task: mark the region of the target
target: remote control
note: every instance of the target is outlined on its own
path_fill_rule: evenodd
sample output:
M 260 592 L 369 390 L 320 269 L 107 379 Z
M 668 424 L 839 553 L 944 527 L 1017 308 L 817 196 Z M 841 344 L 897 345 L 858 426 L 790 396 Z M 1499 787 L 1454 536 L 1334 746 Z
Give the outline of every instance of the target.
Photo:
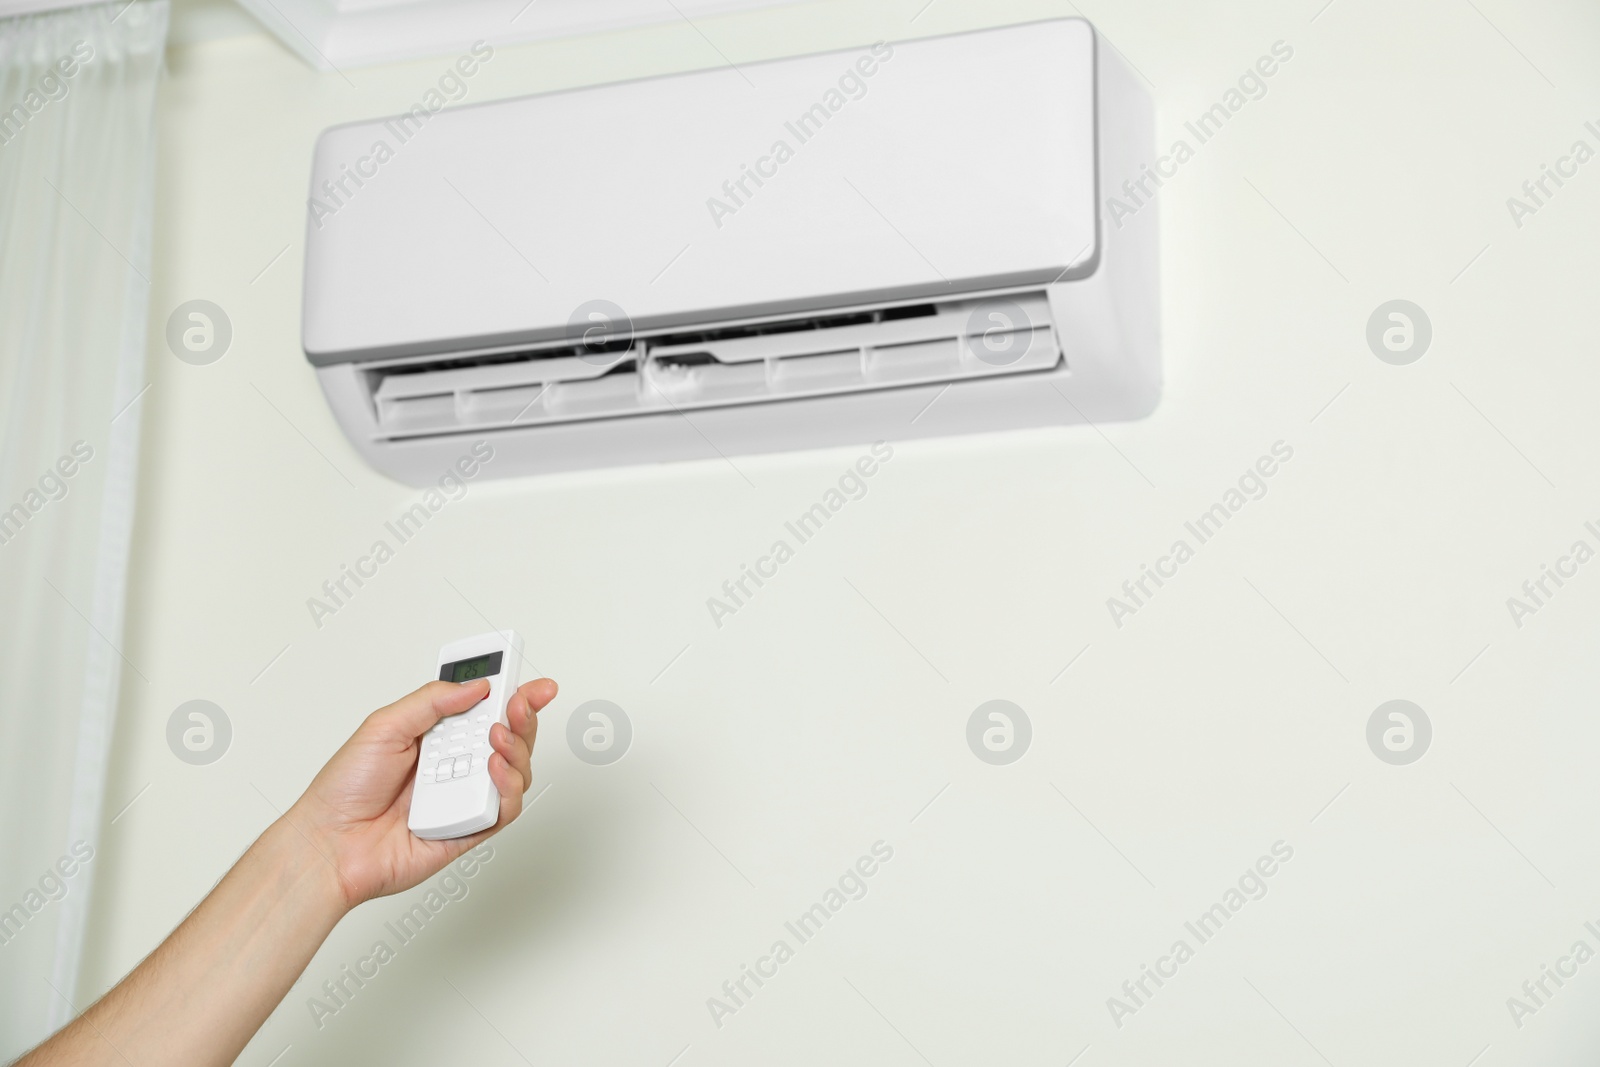
M 440 648 L 438 676 L 443 681 L 463 682 L 486 677 L 490 683 L 489 695 L 465 712 L 442 719 L 423 736 L 408 821 L 409 828 L 419 839 L 440 840 L 465 836 L 492 827 L 498 820 L 500 798 L 486 767 L 490 754 L 489 729 L 493 723 L 507 724 L 506 709 L 510 695 L 516 690 L 522 643 L 515 631 L 499 631 L 455 641 Z

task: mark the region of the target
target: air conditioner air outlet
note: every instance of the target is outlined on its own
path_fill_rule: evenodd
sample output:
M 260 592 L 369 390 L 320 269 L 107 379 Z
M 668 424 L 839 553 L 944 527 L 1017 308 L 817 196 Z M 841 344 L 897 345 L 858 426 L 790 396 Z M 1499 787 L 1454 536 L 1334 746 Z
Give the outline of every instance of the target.
M 1047 297 L 1042 290 L 988 298 L 971 298 L 738 325 L 717 325 L 640 337 L 606 351 L 591 352 L 571 345 L 473 357 L 450 357 L 367 371 L 375 418 L 374 439 L 383 440 L 776 401 L 1052 370 L 1063 360 Z

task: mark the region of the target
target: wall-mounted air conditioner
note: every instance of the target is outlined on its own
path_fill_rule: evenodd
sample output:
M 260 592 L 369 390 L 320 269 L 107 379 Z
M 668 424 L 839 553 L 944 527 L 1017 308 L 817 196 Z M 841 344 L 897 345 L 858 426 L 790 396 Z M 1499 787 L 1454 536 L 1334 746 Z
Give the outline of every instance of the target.
M 423 101 L 407 115 L 328 129 L 315 148 L 304 281 L 303 344 L 342 427 L 373 466 L 413 485 L 431 481 L 479 437 L 496 444 L 495 476 L 1138 417 L 1152 409 L 1160 391 L 1155 205 L 1102 220 L 1096 203 L 1153 157 L 1152 105 L 1131 71 L 1082 19 L 1062 19 L 433 111 Z

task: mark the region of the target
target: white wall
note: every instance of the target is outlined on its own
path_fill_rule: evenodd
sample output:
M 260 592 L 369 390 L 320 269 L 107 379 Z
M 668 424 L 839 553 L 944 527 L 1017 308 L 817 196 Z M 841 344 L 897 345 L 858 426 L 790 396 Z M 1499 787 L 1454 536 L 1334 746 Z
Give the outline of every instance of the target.
M 1600 1046 L 1600 963 L 1587 966 L 1519 1029 L 1505 1002 L 1600 920 L 1595 644 L 1600 564 L 1588 565 L 1519 630 L 1505 601 L 1600 519 L 1594 313 L 1600 162 L 1590 163 L 1519 229 L 1505 201 L 1600 119 L 1600 13 L 1577 0 L 1531 8 L 1502 0 L 1199 5 L 1154 0 L 1085 10 L 1156 87 L 1163 147 L 1280 39 L 1295 56 L 1161 191 L 1167 389 L 1158 412 L 1137 424 L 902 445 L 869 489 L 720 630 L 704 602 L 828 487 L 859 450 L 751 459 L 721 462 L 473 486 L 319 631 L 305 604 L 413 495 L 364 468 L 335 427 L 297 344 L 305 182 L 313 139 L 324 126 L 401 110 L 435 79 L 445 60 L 318 76 L 261 36 L 175 49 L 165 98 L 145 457 L 126 654 L 150 682 L 129 674 L 117 744 L 109 830 L 85 996 L 106 988 L 172 928 L 369 710 L 423 681 L 440 642 L 494 625 L 521 629 L 535 664 L 563 684 L 534 758 L 541 796 L 455 903 L 319 1031 L 307 997 L 364 954 L 409 901 L 379 900 L 347 919 L 241 1063 L 365 1062 L 922 1063 L 1084 1063 L 1461 1063 L 1576 1062 Z M 817 3 L 698 24 L 735 61 L 1056 14 L 1067 4 L 946 0 L 901 3 Z M 500 52 L 471 85 L 478 100 L 721 62 L 698 31 L 683 24 Z M 878 839 L 895 854 L 853 902 L 719 1030 L 705 1004 Z M 1294 459 L 1135 616 L 1116 628 L 1105 602 L 1280 439 Z M 1119 1030 L 1105 1004 L 1279 839 L 1295 850 L 1269 886 Z M 207 368 L 178 362 L 160 337 L 169 310 L 194 297 L 216 301 L 233 321 L 233 349 Z M 1033 749 L 1010 768 L 980 764 L 963 739 L 968 715 L 992 698 L 1015 700 L 1033 719 Z M 610 768 L 580 764 L 563 738 L 570 709 L 601 697 L 633 716 L 635 747 Z M 1368 314 L 1393 297 L 1420 303 L 1435 328 L 1431 351 L 1411 367 L 1380 363 L 1363 339 Z M 1420 763 L 1389 767 L 1368 750 L 1363 731 L 1377 704 L 1399 696 L 1426 708 L 1436 735 Z M 233 721 L 232 749 L 211 767 L 180 764 L 163 739 L 172 709 L 196 697 L 216 701 Z M 627 149 L 598 140 L 551 157 L 565 166 Z

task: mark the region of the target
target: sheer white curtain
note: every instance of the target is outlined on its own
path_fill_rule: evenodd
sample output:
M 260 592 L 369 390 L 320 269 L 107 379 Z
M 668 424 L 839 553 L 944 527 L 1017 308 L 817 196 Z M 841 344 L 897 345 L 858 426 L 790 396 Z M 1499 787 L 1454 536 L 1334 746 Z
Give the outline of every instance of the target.
M 133 513 L 149 282 L 155 99 L 168 20 L 167 0 L 110 3 L 0 19 L 0 1059 L 8 1059 L 70 1017 L 101 832 L 108 747 L 120 685 L 145 684 L 121 653 L 128 550 Z

